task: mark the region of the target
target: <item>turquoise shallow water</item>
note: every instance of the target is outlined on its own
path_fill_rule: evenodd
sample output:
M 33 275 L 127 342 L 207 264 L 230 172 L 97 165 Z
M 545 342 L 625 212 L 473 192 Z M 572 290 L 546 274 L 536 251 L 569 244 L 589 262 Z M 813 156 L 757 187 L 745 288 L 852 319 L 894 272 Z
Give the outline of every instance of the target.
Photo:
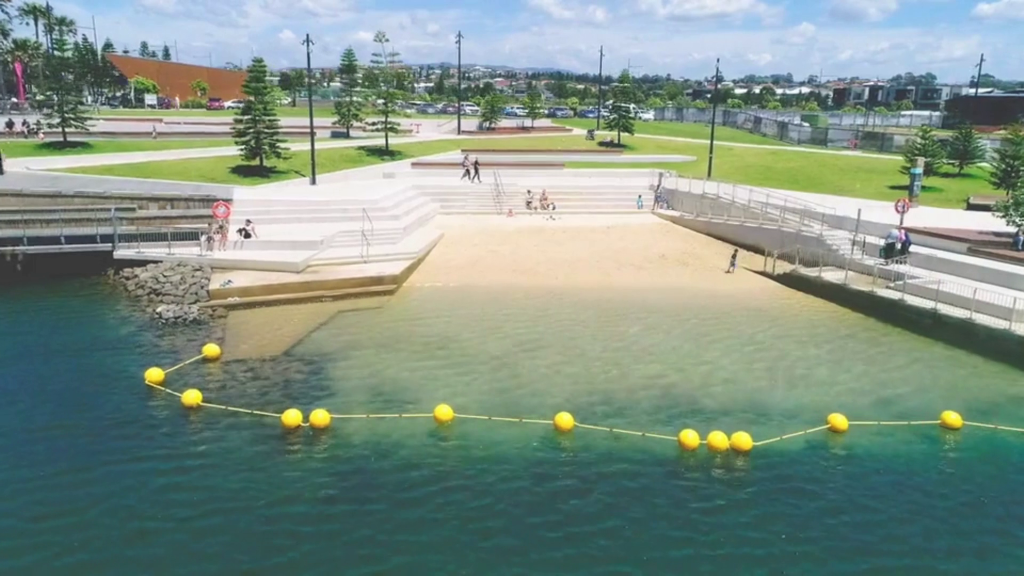
M 798 574 L 1018 573 L 1024 559 L 1021 501 L 1016 480 L 1024 473 L 1024 436 L 972 428 L 955 435 L 934 427 L 856 428 L 843 438 L 820 433 L 756 449 L 750 457 L 681 454 L 673 442 L 582 430 L 560 437 L 546 426 L 463 420 L 439 430 L 429 420 L 339 421 L 326 433 L 283 434 L 275 421 L 208 410 L 185 412 L 175 398 L 144 388 L 139 374 L 152 363 L 168 365 L 193 354 L 207 337 L 204 329 L 155 330 L 96 280 L 10 288 L 0 291 L 0 455 L 0 572 L 137 574 L 388 573 L 612 574 L 631 573 Z M 324 406 L 341 413 L 424 412 L 443 400 L 460 412 L 546 418 L 565 408 L 581 421 L 673 434 L 681 428 L 747 430 L 758 439 L 817 425 L 835 409 L 855 419 L 930 419 L 946 408 L 960 409 L 969 419 L 1024 426 L 1020 372 L 792 293 L 773 307 L 678 292 L 534 293 L 461 288 L 407 289 L 383 309 L 341 314 L 279 360 L 193 365 L 172 375 L 173 388 L 200 387 L 210 401 L 275 410 Z

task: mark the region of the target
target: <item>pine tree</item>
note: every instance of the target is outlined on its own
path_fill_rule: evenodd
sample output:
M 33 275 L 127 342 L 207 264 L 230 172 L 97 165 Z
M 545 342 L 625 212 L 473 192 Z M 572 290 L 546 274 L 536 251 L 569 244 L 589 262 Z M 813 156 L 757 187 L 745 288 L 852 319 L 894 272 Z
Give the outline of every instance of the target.
M 606 122 L 606 127 L 617 132 L 617 143 L 621 146 L 621 134 L 625 132 L 630 135 L 634 135 L 634 117 L 630 106 L 633 95 L 632 81 L 628 71 L 623 71 L 612 91 L 614 102 L 609 116 Z
M 151 53 L 149 45 L 147 41 L 141 41 L 139 46 L 138 53 L 139 58 L 151 58 Z
M 527 115 L 531 120 L 531 127 L 535 126 L 535 120 L 544 116 L 545 112 L 543 106 L 543 101 L 541 93 L 536 88 L 532 88 L 527 94 L 524 103 L 526 109 Z
M 347 137 L 351 138 L 351 127 L 356 123 L 363 121 L 362 110 L 362 102 L 356 94 L 359 87 L 359 68 L 357 56 L 353 48 L 348 46 L 343 52 L 339 68 L 339 77 L 341 85 L 341 92 L 339 100 L 335 102 L 334 109 L 336 119 L 333 124 L 345 127 Z
M 248 97 L 234 119 L 233 134 L 235 143 L 239 146 L 242 159 L 247 162 L 258 161 L 260 168 L 265 170 L 267 159 L 285 159 L 287 150 L 283 145 L 285 141 L 281 136 L 280 121 L 277 116 L 277 103 L 274 99 L 272 88 L 268 82 L 268 70 L 265 61 L 259 57 L 254 57 L 247 71 L 247 76 L 241 91 Z
M 1009 127 L 999 147 L 995 149 L 990 171 L 989 180 L 994 189 L 1004 191 L 1008 197 L 1015 194 L 1024 195 L 1024 126 L 1018 124 Z
M 400 56 L 390 45 L 390 41 L 385 32 L 377 31 L 374 37 L 374 42 L 378 47 L 378 52 L 374 52 L 370 61 L 371 69 L 364 77 L 367 86 L 376 97 L 377 109 L 383 118 L 366 122 L 368 129 L 372 131 L 383 132 L 385 137 L 385 151 L 389 151 L 389 134 L 398 134 L 399 124 L 391 120 L 392 116 L 398 112 L 397 105 L 400 94 L 397 88 L 401 82 L 402 71 L 397 67 L 401 64 Z
M 72 47 L 66 37 L 60 35 L 53 38 L 52 51 L 44 58 L 44 77 L 45 91 L 51 93 L 54 105 L 44 113 L 45 126 L 52 129 L 60 129 L 62 141 L 66 143 L 68 130 L 89 131 L 89 118 L 83 111 L 83 102 L 84 84 L 77 74 Z
M 972 126 L 968 124 L 962 124 L 948 142 L 948 152 L 947 156 L 950 163 L 957 166 L 957 174 L 960 175 L 966 167 L 975 165 L 985 161 L 988 149 Z
M 169 47 L 165 44 L 162 49 L 161 54 L 161 60 L 166 61 L 172 61 L 172 55 Z
M 909 174 L 911 169 L 916 166 L 916 160 L 919 156 L 924 158 L 923 178 L 927 178 L 938 173 L 945 159 L 945 151 L 942 144 L 937 138 L 934 128 L 927 126 L 921 126 L 917 131 L 914 138 L 910 139 L 905 146 L 903 153 L 904 164 L 901 168 L 902 173 Z

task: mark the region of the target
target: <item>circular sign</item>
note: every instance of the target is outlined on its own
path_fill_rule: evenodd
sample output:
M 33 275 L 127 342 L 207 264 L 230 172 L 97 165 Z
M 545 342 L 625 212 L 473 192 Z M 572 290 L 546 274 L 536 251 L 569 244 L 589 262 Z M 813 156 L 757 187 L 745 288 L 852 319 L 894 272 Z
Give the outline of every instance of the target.
M 229 218 L 231 214 L 231 206 L 227 203 L 223 201 L 219 201 L 214 203 L 212 207 L 212 212 L 214 217 L 219 220 L 225 220 Z
M 895 209 L 896 213 L 901 215 L 905 214 L 909 211 L 910 207 L 910 203 L 905 199 L 901 198 L 895 202 Z

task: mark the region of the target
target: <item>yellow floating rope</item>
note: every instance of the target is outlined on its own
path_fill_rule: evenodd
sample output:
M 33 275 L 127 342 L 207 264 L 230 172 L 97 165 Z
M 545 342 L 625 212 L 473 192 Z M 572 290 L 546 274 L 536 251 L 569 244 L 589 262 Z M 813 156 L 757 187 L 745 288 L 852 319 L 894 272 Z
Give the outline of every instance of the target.
M 182 367 L 204 358 L 204 355 L 201 354 L 197 356 L 180 363 L 163 371 L 166 373 L 170 373 Z

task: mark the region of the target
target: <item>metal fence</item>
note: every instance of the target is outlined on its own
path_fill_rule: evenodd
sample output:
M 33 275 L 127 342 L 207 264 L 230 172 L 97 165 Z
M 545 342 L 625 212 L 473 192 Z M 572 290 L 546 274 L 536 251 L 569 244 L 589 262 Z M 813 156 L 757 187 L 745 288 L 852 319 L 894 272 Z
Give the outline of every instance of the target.
M 115 235 L 114 246 L 115 250 L 132 251 L 141 254 L 200 255 L 204 253 L 202 240 L 206 227 L 193 227 L 170 226 L 166 227 L 138 227 L 126 229 L 118 228 Z
M 772 274 L 796 273 L 853 288 L 867 291 L 950 316 L 971 320 L 990 326 L 1024 333 L 1024 299 L 1011 293 L 996 291 L 946 277 L 940 277 L 912 266 L 910 256 L 887 260 L 859 257 L 801 246 L 781 250 L 764 252 L 764 272 Z
M 828 118 L 828 124 L 818 127 L 805 124 L 799 112 L 759 110 L 742 110 L 720 109 L 715 116 L 718 124 L 760 135 L 783 142 L 799 145 L 893 153 L 902 151 L 919 126 L 941 127 L 942 112 L 897 114 L 859 113 L 819 113 Z M 655 115 L 657 120 L 703 123 L 711 123 L 711 110 L 687 108 L 658 108 Z M 1001 139 L 985 139 L 990 148 L 996 148 L 1001 144 Z

